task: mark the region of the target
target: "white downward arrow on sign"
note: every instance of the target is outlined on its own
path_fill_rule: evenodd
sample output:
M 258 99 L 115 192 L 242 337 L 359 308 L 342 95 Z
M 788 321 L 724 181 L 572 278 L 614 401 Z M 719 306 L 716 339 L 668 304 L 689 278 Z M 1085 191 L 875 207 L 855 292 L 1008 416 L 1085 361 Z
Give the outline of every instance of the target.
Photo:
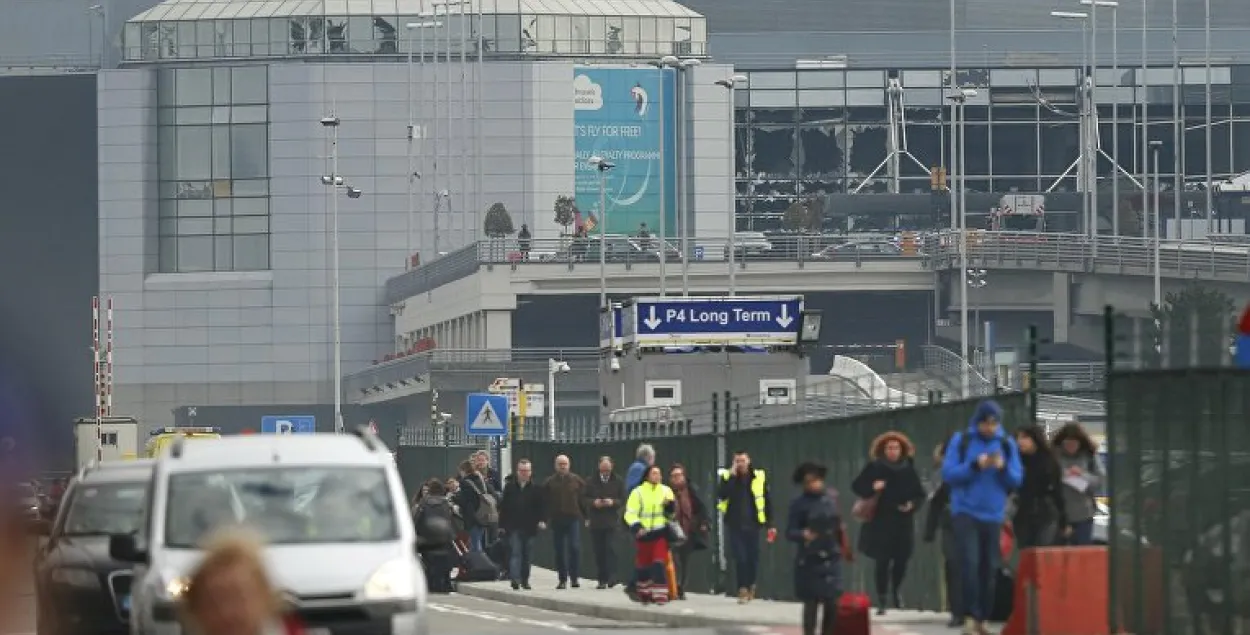
M 642 321 L 649 328 L 653 330 L 657 328 L 661 324 L 662 320 L 658 319 L 655 306 L 650 306 L 647 318 Z
M 794 320 L 794 318 L 790 317 L 788 313 L 788 305 L 782 303 L 780 314 L 781 315 L 774 320 L 783 328 L 787 328 Z

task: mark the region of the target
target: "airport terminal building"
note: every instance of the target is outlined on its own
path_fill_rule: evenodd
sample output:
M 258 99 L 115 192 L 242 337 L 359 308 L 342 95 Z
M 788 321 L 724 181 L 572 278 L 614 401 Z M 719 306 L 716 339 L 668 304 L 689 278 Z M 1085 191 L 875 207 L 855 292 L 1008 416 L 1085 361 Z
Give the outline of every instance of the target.
M 575 196 L 586 222 L 601 224 L 599 172 L 589 158 L 601 155 L 617 166 L 603 175 L 609 233 L 659 226 L 663 208 L 669 228 L 676 224 L 679 193 L 687 210 L 726 210 L 731 204 L 730 91 L 714 82 L 731 76 L 731 68 L 702 63 L 707 44 L 703 17 L 669 0 L 576 3 L 503 1 L 479 7 L 437 5 L 421 16 L 417 2 L 206 2 L 171 0 L 136 16 L 126 24 L 122 66 L 98 75 L 101 293 L 113 297 L 116 308 L 116 409 L 156 423 L 170 419 L 173 408 L 190 404 L 326 404 L 332 401 L 334 279 L 339 289 L 343 370 L 348 373 L 368 365 L 396 346 L 382 284 L 414 262 L 484 239 L 484 211 L 500 205 L 510 213 L 514 231 L 525 225 L 537 242 L 572 229 L 557 225 L 553 207 L 558 196 Z M 726 235 L 726 213 L 689 214 L 691 231 Z M 667 54 L 685 62 L 681 70 L 650 65 Z M 342 188 L 322 184 L 329 175 L 342 177 Z

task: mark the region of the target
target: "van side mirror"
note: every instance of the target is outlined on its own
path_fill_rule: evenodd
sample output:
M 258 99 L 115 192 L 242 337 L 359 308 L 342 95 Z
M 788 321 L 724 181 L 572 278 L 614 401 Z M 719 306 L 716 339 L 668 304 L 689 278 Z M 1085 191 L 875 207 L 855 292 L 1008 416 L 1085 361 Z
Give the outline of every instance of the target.
M 141 550 L 138 546 L 136 538 L 133 534 L 116 534 L 110 536 L 109 543 L 109 552 L 110 558 L 117 561 L 131 563 L 144 563 L 147 559 L 147 555 L 145 551 Z

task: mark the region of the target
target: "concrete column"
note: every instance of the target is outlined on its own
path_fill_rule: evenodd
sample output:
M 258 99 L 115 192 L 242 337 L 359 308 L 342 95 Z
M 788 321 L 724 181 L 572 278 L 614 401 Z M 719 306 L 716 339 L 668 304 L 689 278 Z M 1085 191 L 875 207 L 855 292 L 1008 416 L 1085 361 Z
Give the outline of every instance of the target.
M 512 312 L 504 310 L 490 310 L 483 312 L 484 334 L 483 348 L 507 350 L 512 348 Z
M 1053 342 L 1070 342 L 1070 334 L 1072 315 L 1071 286 L 1071 274 L 1056 271 L 1052 276 L 1053 315 L 1054 327 Z

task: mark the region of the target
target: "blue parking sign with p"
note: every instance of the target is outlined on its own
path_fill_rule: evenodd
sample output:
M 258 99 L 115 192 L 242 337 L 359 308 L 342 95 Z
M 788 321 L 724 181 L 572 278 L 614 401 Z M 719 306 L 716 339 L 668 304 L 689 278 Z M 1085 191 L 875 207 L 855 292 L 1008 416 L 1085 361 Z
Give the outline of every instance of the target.
M 261 422 L 261 433 L 285 435 L 294 434 L 311 434 L 316 432 L 315 417 L 310 415 L 288 415 L 284 416 L 263 416 Z

